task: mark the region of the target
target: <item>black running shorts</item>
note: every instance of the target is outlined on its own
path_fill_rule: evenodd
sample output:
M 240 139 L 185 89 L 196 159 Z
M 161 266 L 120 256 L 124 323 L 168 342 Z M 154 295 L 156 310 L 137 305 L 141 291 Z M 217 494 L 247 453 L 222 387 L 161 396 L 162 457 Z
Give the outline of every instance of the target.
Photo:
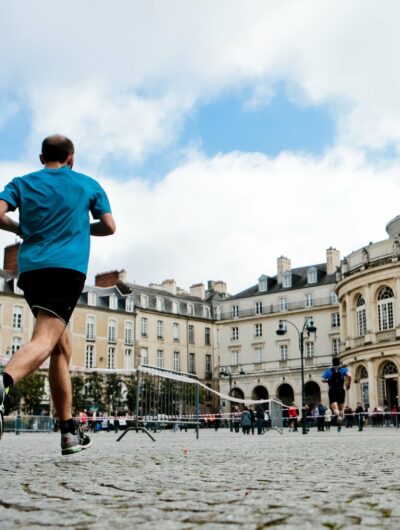
M 40 310 L 49 312 L 68 324 L 70 318 L 83 289 L 86 277 L 83 273 L 75 270 L 63 268 L 46 268 L 22 273 L 19 278 L 18 285 L 24 292 L 24 296 L 32 311 L 35 317 Z
M 330 404 L 334 403 L 343 404 L 345 400 L 345 390 L 342 386 L 342 388 L 329 387 L 329 393 L 328 391 L 329 396 L 329 400 Z

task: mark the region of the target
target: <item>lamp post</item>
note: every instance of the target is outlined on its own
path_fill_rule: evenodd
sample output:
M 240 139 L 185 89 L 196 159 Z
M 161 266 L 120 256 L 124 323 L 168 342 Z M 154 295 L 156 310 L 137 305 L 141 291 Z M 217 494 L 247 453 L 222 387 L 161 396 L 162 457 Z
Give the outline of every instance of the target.
M 229 379 L 229 396 L 231 396 L 232 386 L 232 374 L 229 368 L 227 367 L 221 367 L 219 373 L 220 377 L 228 377 Z M 229 402 L 229 423 L 230 431 L 233 432 L 233 424 L 231 414 L 232 414 L 231 405 Z
M 284 319 L 280 320 L 278 330 L 276 330 L 277 335 L 281 336 L 286 334 L 287 330 L 283 324 L 284 323 L 289 324 L 295 328 L 298 334 L 299 342 L 299 346 L 301 362 L 301 377 L 302 399 L 302 434 L 307 434 L 306 426 L 305 403 L 305 389 L 304 366 L 304 334 L 306 331 L 309 337 L 310 333 L 314 333 L 318 330 L 314 325 L 312 317 L 306 317 L 303 326 L 301 330 L 293 323 L 291 321 Z

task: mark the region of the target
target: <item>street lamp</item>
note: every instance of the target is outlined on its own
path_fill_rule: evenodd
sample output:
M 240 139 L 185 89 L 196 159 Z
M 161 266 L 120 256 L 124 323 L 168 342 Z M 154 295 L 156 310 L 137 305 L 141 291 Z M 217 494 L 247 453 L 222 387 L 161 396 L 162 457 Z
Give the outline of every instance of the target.
M 276 330 L 277 335 L 281 336 L 286 334 L 287 330 L 283 323 L 287 323 L 293 326 L 296 330 L 298 334 L 299 340 L 299 346 L 301 361 L 301 376 L 302 398 L 302 434 L 307 434 L 306 426 L 305 405 L 305 392 L 304 369 L 304 333 L 307 332 L 307 337 L 312 333 L 316 333 L 317 329 L 314 324 L 312 317 L 306 317 L 303 326 L 301 330 L 292 322 L 284 319 L 279 321 L 279 325 L 278 330 Z
M 229 396 L 231 396 L 232 388 L 232 374 L 229 368 L 227 367 L 221 367 L 219 373 L 220 377 L 228 377 L 229 379 Z M 230 431 L 233 432 L 233 424 L 231 414 L 232 414 L 231 405 L 229 402 L 229 423 Z

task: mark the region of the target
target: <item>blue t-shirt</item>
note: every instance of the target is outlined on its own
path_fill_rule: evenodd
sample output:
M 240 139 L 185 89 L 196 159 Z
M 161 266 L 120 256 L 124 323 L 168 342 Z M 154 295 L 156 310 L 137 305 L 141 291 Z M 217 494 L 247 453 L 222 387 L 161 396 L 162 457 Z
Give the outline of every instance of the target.
M 19 250 L 18 263 L 20 273 L 51 267 L 73 269 L 86 274 L 88 265 L 90 248 L 90 226 L 89 211 L 94 219 L 99 219 L 104 213 L 111 213 L 109 201 L 102 187 L 93 179 L 85 175 L 72 171 L 67 165 L 57 169 L 46 168 L 12 180 L 0 194 L 0 198 L 8 203 L 11 210 L 19 209 L 19 219 L 23 241 Z
M 328 383 L 331 377 L 332 373 L 331 368 L 329 368 L 325 370 L 322 376 L 322 379 L 327 380 L 328 380 Z M 340 367 L 340 370 L 344 380 L 345 377 L 348 373 L 348 368 L 344 367 Z

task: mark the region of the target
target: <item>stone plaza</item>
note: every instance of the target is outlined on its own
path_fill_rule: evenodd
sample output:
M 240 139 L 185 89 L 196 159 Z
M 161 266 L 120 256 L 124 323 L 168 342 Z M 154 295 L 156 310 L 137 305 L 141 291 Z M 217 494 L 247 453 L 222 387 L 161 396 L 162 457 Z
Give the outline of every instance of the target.
M 93 435 L 93 446 L 86 451 L 65 458 L 60 455 L 58 433 L 5 434 L 0 444 L 0 530 L 70 528 L 80 530 L 141 529 L 225 529 L 261 530 L 265 528 L 294 529 L 321 529 L 400 528 L 400 487 L 399 430 L 392 428 L 369 428 L 362 432 L 353 429 L 307 434 L 270 431 L 261 436 L 231 433 L 228 429 L 219 430 L 203 429 L 197 440 L 193 431 L 155 433 L 155 443 L 143 433 L 130 432 L 118 443 L 116 434 L 104 432 Z

